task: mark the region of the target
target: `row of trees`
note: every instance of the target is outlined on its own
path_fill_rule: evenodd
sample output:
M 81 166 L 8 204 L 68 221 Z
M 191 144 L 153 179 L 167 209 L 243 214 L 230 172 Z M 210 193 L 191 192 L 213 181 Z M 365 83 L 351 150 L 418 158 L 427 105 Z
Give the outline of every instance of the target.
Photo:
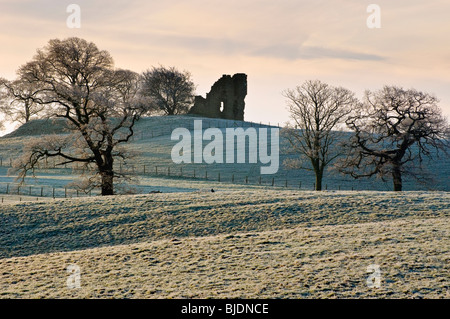
M 121 72 L 133 78 L 135 89 L 140 98 L 146 100 L 145 107 L 142 114 L 154 115 L 161 114 L 168 115 L 185 114 L 192 105 L 194 98 L 195 86 L 188 71 L 181 72 L 174 67 L 159 66 L 151 68 L 139 75 L 130 71 Z M 49 116 L 48 108 L 42 103 L 39 97 L 43 93 L 41 84 L 24 73 L 25 64 L 18 72 L 17 80 L 9 81 L 0 77 L 0 113 L 5 121 L 13 123 L 24 124 L 33 119 L 44 118 Z M 112 59 L 106 51 L 99 51 L 93 44 L 77 38 L 72 38 L 64 41 L 52 40 L 46 48 L 39 50 L 33 61 L 40 62 L 47 58 L 56 59 L 62 58 L 54 54 L 51 58 L 49 53 L 57 47 L 61 48 L 61 53 L 65 51 L 71 51 L 75 54 L 65 58 L 79 63 L 78 59 L 84 54 L 90 55 L 90 61 L 84 61 L 85 65 L 78 65 L 78 70 L 74 70 L 70 64 L 63 65 L 64 68 L 72 68 L 71 72 L 78 71 L 80 76 L 87 71 L 81 68 L 99 68 L 113 69 Z M 61 67 L 58 71 L 62 77 L 70 75 Z M 103 85 L 113 79 L 104 78 Z M 107 85 L 115 85 L 114 80 Z M 93 61 L 102 56 L 99 62 Z M 100 73 L 91 76 L 97 77 Z M 89 86 L 87 79 L 85 85 Z
M 63 158 L 61 165 L 75 162 L 83 164 L 87 167 L 94 165 L 97 173 L 82 182 L 90 188 L 100 187 L 103 195 L 114 195 L 114 180 L 124 177 L 113 169 L 114 160 L 119 157 L 126 160 L 127 154 L 121 146 L 133 136 L 135 123 L 145 114 L 162 112 L 169 115 L 184 113 L 189 109 L 195 88 L 188 72 L 180 72 L 174 68 L 155 67 L 141 74 L 126 70 L 114 68 L 113 59 L 107 51 L 99 50 L 95 44 L 79 38 L 70 38 L 63 40 L 50 40 L 47 46 L 39 50 L 31 61 L 21 66 L 14 81 L 0 80 L 0 110 L 12 120 L 24 123 L 37 116 L 64 120 L 68 126 L 68 134 L 44 137 L 29 141 L 26 145 L 22 156 L 14 165 L 17 169 L 20 177 L 24 178 L 41 160 L 51 157 Z M 376 92 L 367 91 L 362 102 L 351 91 L 316 81 L 307 81 L 303 85 L 284 93 L 295 126 L 288 126 L 283 133 L 290 143 L 292 150 L 307 158 L 309 163 L 290 161 L 290 165 L 315 171 L 316 177 L 316 189 L 321 190 L 325 169 L 331 166 L 356 178 L 378 175 L 382 177 L 392 176 L 396 192 L 402 189 L 402 174 L 413 172 L 411 165 L 420 165 L 425 157 L 430 157 L 438 151 L 448 151 L 449 126 L 446 119 L 442 116 L 434 96 L 414 90 L 406 90 L 396 87 L 386 87 Z
M 170 115 L 185 111 L 192 101 L 195 88 L 188 72 L 180 72 L 174 68 L 154 67 L 140 75 L 129 70 L 115 69 L 111 55 L 106 51 L 98 49 L 94 43 L 79 38 L 74 37 L 63 40 L 55 39 L 49 41 L 48 45 L 38 51 L 31 61 L 21 66 L 17 72 L 18 77 L 15 81 L 0 80 L 2 94 L 0 111 L 10 120 L 24 123 L 37 116 L 56 119 L 63 119 L 67 122 L 69 134 L 41 138 L 29 141 L 25 146 L 23 156 L 15 164 L 21 178 L 25 177 L 43 158 L 58 157 L 64 159 L 61 165 L 75 162 L 82 163 L 86 166 L 95 165 L 97 174 L 88 179 L 90 187 L 100 187 L 103 195 L 114 195 L 114 179 L 122 176 L 112 168 L 116 157 L 126 158 L 126 154 L 120 146 L 129 141 L 134 133 L 133 129 L 137 120 L 144 114 L 161 112 Z
M 382 178 L 392 177 L 394 191 L 402 191 L 402 176 L 406 174 L 417 177 L 424 169 L 423 165 L 425 157 L 432 158 L 441 154 L 448 157 L 450 131 L 448 123 L 438 106 L 438 99 L 430 94 L 411 89 L 407 90 L 397 86 L 386 86 L 378 91 L 366 91 L 363 100 L 359 101 L 352 92 L 344 88 L 331 86 L 319 81 L 307 81 L 302 85 L 284 92 L 293 123 L 284 130 L 284 135 L 290 143 L 292 151 L 309 160 L 306 164 L 298 158 L 287 162 L 288 166 L 313 170 L 316 176 L 316 190 L 322 190 L 322 181 L 326 168 L 330 167 L 355 178 L 378 176 Z

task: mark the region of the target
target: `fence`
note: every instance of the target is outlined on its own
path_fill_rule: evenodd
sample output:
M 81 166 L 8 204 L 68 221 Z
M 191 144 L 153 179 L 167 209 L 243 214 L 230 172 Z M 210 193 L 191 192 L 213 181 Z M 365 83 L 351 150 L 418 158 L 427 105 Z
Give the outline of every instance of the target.
M 94 191 L 84 192 L 78 189 L 66 187 L 43 186 L 35 185 L 23 185 L 19 183 L 0 183 L 0 193 L 2 194 L 19 196 L 30 197 L 46 197 L 61 198 L 84 197 L 97 195 L 99 191 Z
M 234 173 L 234 168 L 225 170 L 215 167 L 195 167 L 195 165 L 158 165 L 145 163 L 133 164 L 117 161 L 115 165 L 116 172 L 133 176 L 152 177 L 179 178 L 189 180 L 201 180 L 213 182 L 247 185 L 257 185 L 281 188 L 311 190 L 315 189 L 315 184 L 311 178 L 293 179 L 288 172 L 284 172 L 285 176 L 258 175 L 251 170 L 247 173 Z M 7 183 L 3 182 L 0 186 L 0 194 L 60 198 L 90 196 L 97 195 L 99 191 L 93 191 L 86 194 L 78 189 L 63 186 L 47 185 L 22 185 L 12 182 Z M 143 126 L 135 131 L 132 140 L 139 140 L 171 135 L 173 129 L 180 127 L 193 131 L 195 117 L 192 121 L 180 120 L 171 120 L 155 126 L 159 129 L 147 129 L 153 125 Z M 57 175 L 78 175 L 84 171 L 89 170 L 94 171 L 96 167 L 84 168 L 78 163 L 64 164 L 56 158 L 46 158 L 37 164 L 34 172 L 49 170 L 67 170 Z M 202 119 L 202 129 L 215 128 L 223 129 L 240 127 L 245 128 L 252 127 L 259 128 L 279 127 L 279 124 L 275 125 L 252 122 L 236 121 L 217 119 Z M 322 189 L 350 190 L 354 189 L 353 185 L 345 184 L 341 186 L 335 183 L 332 185 L 324 184 Z M 0 167 L 12 167 L 14 158 L 0 158 Z
M 304 190 L 315 190 L 315 184 L 310 181 L 300 180 L 294 180 L 277 176 L 265 175 L 242 175 L 231 173 L 228 171 L 221 171 L 204 169 L 188 168 L 180 166 L 173 166 L 151 165 L 146 164 L 138 165 L 125 165 L 120 162 L 116 170 L 120 173 L 126 175 L 144 177 L 162 177 L 166 178 L 223 183 L 241 185 L 262 186 L 278 188 Z M 94 196 L 99 194 L 99 190 L 90 191 L 86 193 L 79 189 L 58 185 L 29 185 L 12 182 L 0 183 L 0 194 L 34 197 L 68 198 Z M 59 167 L 57 161 L 51 161 L 40 166 L 42 171 L 49 170 L 66 175 L 70 169 L 74 174 L 79 173 L 83 170 L 74 164 Z M 334 190 L 354 190 L 354 186 L 348 187 L 334 186 Z M 323 190 L 329 190 L 333 189 L 324 183 Z M 144 191 L 146 187 L 139 187 Z M 8 163 L 13 162 L 12 158 Z M 65 171 L 63 174 L 61 170 Z

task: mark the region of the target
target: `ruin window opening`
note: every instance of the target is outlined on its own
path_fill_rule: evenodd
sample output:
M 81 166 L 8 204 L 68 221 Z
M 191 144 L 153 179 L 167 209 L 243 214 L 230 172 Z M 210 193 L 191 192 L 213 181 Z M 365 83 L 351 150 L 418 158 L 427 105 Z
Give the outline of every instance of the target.
M 220 112 L 223 113 L 224 109 L 224 103 L 222 100 L 220 103 Z

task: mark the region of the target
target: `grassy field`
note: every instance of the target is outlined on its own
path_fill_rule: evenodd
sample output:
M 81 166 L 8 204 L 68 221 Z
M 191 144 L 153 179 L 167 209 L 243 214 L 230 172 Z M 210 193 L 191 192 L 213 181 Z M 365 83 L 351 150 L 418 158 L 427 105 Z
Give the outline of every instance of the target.
M 282 164 L 277 175 L 260 177 L 257 164 L 198 164 L 174 165 L 169 157 L 174 143 L 169 137 L 175 127 L 191 127 L 194 117 L 180 117 L 145 118 L 138 123 L 134 140 L 127 146 L 133 157 L 122 169 L 134 172 L 135 180 L 126 187 L 125 191 L 136 194 L 107 197 L 75 193 L 66 186 L 76 178 L 78 172 L 69 167 L 53 169 L 53 162 L 36 170 L 37 178 L 31 178 L 19 189 L 8 172 L 9 161 L 20 156 L 23 145 L 30 137 L 61 132 L 61 123 L 30 122 L 0 141 L 0 298 L 450 298 L 450 162 L 444 158 L 430 163 L 429 169 L 434 175 L 434 183 L 427 186 L 405 177 L 405 192 L 392 193 L 390 184 L 377 180 L 353 181 L 328 172 L 324 182 L 328 191 L 312 192 L 314 179 L 310 172 L 287 170 Z M 204 119 L 204 127 L 258 127 L 257 123 Z M 66 271 L 71 264 L 80 268 L 80 288 L 72 289 L 66 285 L 71 274 Z M 366 280 L 373 275 L 368 268 L 374 266 L 380 268 L 380 287 L 370 287 Z M 287 155 L 282 153 L 280 164 Z
M 216 184 L 202 184 L 192 192 L 59 200 L 1 205 L 0 248 L 0 296 L 6 298 L 235 298 L 450 298 L 450 251 L 450 194 L 443 192 L 407 192 L 400 194 L 377 192 L 314 192 L 270 189 L 255 187 L 243 190 L 224 187 Z M 74 263 L 81 269 L 81 289 L 70 289 L 66 287 L 67 274 L 66 267 Z M 366 283 L 368 276 L 367 267 L 373 264 L 380 265 L 381 288 L 369 288 Z M 214 194 L 208 190 L 215 186 Z

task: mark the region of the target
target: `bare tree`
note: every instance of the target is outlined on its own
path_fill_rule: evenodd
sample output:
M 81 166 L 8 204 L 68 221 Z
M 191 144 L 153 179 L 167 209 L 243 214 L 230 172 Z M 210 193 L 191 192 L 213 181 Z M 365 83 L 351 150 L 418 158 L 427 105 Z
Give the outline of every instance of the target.
M 402 191 L 402 175 L 407 174 L 415 174 L 411 167 L 420 168 L 425 157 L 433 158 L 441 150 L 446 152 L 449 145 L 449 127 L 438 106 L 438 101 L 436 97 L 413 89 L 407 90 L 394 86 L 387 86 L 376 92 L 366 91 L 363 103 L 354 115 L 350 116 L 346 122 L 353 134 L 350 140 L 343 145 L 348 149 L 348 156 L 340 160 L 337 165 L 340 171 L 355 178 L 378 176 L 383 178 L 387 176 L 392 176 L 394 191 Z
M 7 115 L 6 116 L 5 111 L 3 105 L 7 103 L 5 101 L 7 97 L 7 93 L 6 88 L 1 84 L 5 81 L 7 81 L 6 79 L 0 78 L 0 131 L 4 129 Z
M 193 103 L 195 87 L 194 83 L 192 82 L 190 73 L 186 71 L 182 72 L 178 71 L 175 67 L 166 68 L 166 67 L 161 66 L 159 67 L 153 67 L 152 69 L 145 71 L 142 75 L 143 94 L 151 99 L 151 111 L 156 110 L 162 111 L 164 114 L 168 115 L 185 114 Z
M 289 125 L 282 133 L 288 140 L 292 151 L 308 158 L 309 164 L 301 163 L 298 162 L 291 167 L 314 171 L 316 177 L 315 190 L 322 190 L 322 181 L 326 167 L 341 154 L 341 150 L 335 147 L 337 142 L 343 134 L 339 130 L 347 115 L 351 112 L 351 108 L 357 103 L 357 100 L 352 92 L 344 88 L 331 86 L 317 80 L 315 81 L 307 81 L 302 85 L 293 90 L 288 90 L 283 93 L 288 101 L 288 107 L 290 116 L 296 126 Z
M 28 171 L 33 169 L 42 158 L 55 157 L 62 159 L 61 165 L 77 162 L 86 165 L 94 165 L 99 178 L 102 195 L 114 195 L 114 180 L 118 175 L 113 166 L 115 158 L 125 156 L 118 145 L 128 142 L 134 133 L 133 128 L 143 111 L 143 104 L 139 96 L 139 75 L 131 71 L 113 69 L 113 61 L 108 51 L 100 51 L 94 43 L 74 37 L 63 40 L 56 39 L 50 40 L 47 46 L 39 50 L 34 58 L 19 69 L 18 74 L 25 83 L 31 83 L 39 88 L 39 92 L 31 98 L 33 102 L 42 105 L 50 118 L 63 118 L 67 123 L 71 134 L 37 139 L 29 142 L 25 147 L 24 155 L 15 165 L 23 179 Z
M 39 92 L 39 89 L 35 83 L 29 83 L 26 79 L 20 78 L 13 81 L 9 81 L 5 79 L 0 79 L 0 86 L 4 88 L 2 91 L 0 98 L 0 110 L 5 116 L 8 121 L 24 124 L 34 118 L 38 118 L 38 115 L 42 113 L 44 106 L 34 102 L 33 98 L 35 98 Z

